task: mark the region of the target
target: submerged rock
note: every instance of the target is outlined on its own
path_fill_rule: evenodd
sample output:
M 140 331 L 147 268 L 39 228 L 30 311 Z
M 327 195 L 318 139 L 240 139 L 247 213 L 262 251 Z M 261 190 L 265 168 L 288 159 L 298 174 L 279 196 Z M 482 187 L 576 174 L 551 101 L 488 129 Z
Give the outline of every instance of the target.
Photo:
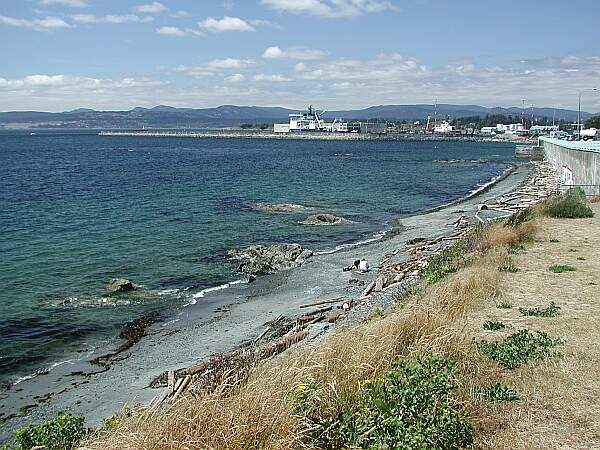
M 106 286 L 107 291 L 111 293 L 116 293 L 127 292 L 136 290 L 136 286 L 129 280 L 125 279 L 112 279 Z
M 242 249 L 231 250 L 227 252 L 227 258 L 233 260 L 239 260 L 236 271 L 246 273 L 274 273 L 283 270 L 287 270 L 301 265 L 314 254 L 312 251 L 304 248 L 297 244 L 275 244 L 271 245 L 255 245 Z
M 342 217 L 336 216 L 332 214 L 315 214 L 308 217 L 299 223 L 306 225 L 336 225 L 352 223 L 351 221 Z
M 277 213 L 290 213 L 302 211 L 309 209 L 304 206 L 299 204 L 289 203 L 266 203 L 260 202 L 258 203 L 254 203 L 250 205 L 252 209 L 264 212 Z

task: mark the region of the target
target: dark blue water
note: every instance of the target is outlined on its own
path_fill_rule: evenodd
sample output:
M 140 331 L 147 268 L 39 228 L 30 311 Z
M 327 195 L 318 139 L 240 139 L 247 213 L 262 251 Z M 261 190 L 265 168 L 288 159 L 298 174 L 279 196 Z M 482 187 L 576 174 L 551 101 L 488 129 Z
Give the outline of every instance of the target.
M 462 197 L 479 184 L 492 180 L 513 160 L 514 145 L 464 142 L 321 141 L 280 140 L 101 137 L 92 132 L 10 132 L 0 132 L 0 361 L 0 380 L 6 380 L 117 335 L 123 323 L 152 310 L 166 315 L 188 303 L 194 293 L 238 278 L 223 257 L 227 249 L 256 243 L 297 242 L 315 250 L 328 250 L 345 243 L 366 239 L 385 229 L 389 219 L 435 207 Z M 307 214 L 266 214 L 248 207 L 257 201 L 298 203 L 353 219 L 354 224 L 334 227 L 306 227 L 298 224 Z M 144 286 L 135 295 L 109 299 L 104 289 L 105 282 L 114 277 L 126 277 Z M 438 164 L 433 159 L 489 159 L 486 163 Z

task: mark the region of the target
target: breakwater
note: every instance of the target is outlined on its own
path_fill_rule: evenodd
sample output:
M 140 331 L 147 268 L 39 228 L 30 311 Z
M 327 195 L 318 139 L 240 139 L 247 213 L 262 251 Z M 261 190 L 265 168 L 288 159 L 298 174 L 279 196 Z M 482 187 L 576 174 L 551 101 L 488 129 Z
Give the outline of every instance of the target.
M 287 133 L 279 133 L 259 131 L 215 130 L 121 130 L 113 131 L 99 131 L 98 136 L 127 137 L 182 138 L 235 138 L 258 139 L 304 140 L 347 141 L 358 141 L 387 140 L 391 141 L 402 140 L 435 141 L 470 141 L 475 142 L 490 141 L 490 139 L 472 135 L 456 136 L 390 133 L 381 134 L 361 133 L 337 133 L 315 132 Z
M 559 178 L 561 184 L 560 188 L 567 188 L 571 186 L 579 186 L 585 191 L 587 195 L 600 195 L 600 141 L 567 141 L 542 137 L 539 144 L 543 146 L 545 157 L 553 166 Z

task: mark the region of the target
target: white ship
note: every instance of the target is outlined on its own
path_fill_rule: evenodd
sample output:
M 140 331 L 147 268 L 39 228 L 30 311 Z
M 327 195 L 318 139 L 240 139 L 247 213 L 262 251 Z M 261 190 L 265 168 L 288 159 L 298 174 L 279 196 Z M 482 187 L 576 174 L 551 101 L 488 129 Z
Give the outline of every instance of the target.
M 449 133 L 453 132 L 453 127 L 450 123 L 446 121 L 442 121 L 439 125 L 435 126 L 433 130 L 434 133 Z

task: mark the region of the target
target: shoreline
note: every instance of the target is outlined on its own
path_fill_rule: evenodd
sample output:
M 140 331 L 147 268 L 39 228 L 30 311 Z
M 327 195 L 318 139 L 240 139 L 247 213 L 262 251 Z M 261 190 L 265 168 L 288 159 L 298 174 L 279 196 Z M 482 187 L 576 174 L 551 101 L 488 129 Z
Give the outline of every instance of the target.
M 192 364 L 216 352 L 225 352 L 256 336 L 264 327 L 263 322 L 271 320 L 281 314 L 300 314 L 298 304 L 325 296 L 350 295 L 348 283 L 343 280 L 349 276 L 340 271 L 346 262 L 356 257 L 353 253 L 358 252 L 374 263 L 391 248 L 416 237 L 415 233 L 426 228 L 425 235 L 433 235 L 447 227 L 454 215 L 463 212 L 459 209 L 488 192 L 500 194 L 517 190 L 530 173 L 520 166 L 511 170 L 459 201 L 401 219 L 407 227 L 402 233 L 389 238 L 328 253 L 316 255 L 310 263 L 294 270 L 260 278 L 254 284 L 239 284 L 223 290 L 212 288 L 210 296 L 203 297 L 202 301 L 181 311 L 167 322 L 155 324 L 129 354 L 114 361 L 110 369 L 102 375 L 90 369 L 87 359 L 64 363 L 49 375 L 40 375 L 38 380 L 26 380 L 22 382 L 37 386 L 30 395 L 44 396 L 50 391 L 49 401 L 31 409 L 31 414 L 12 418 L 1 425 L 0 438 L 4 438 L 17 426 L 25 422 L 38 421 L 48 417 L 55 411 L 66 409 L 85 416 L 91 424 L 98 424 L 124 404 L 147 403 L 158 391 L 147 387 L 149 382 L 165 371 Z M 114 398 L 108 407 L 105 398 Z M 98 400 L 89 400 L 90 393 Z M 203 337 L 201 346 L 196 340 Z M 163 362 L 157 368 L 156 360 Z

